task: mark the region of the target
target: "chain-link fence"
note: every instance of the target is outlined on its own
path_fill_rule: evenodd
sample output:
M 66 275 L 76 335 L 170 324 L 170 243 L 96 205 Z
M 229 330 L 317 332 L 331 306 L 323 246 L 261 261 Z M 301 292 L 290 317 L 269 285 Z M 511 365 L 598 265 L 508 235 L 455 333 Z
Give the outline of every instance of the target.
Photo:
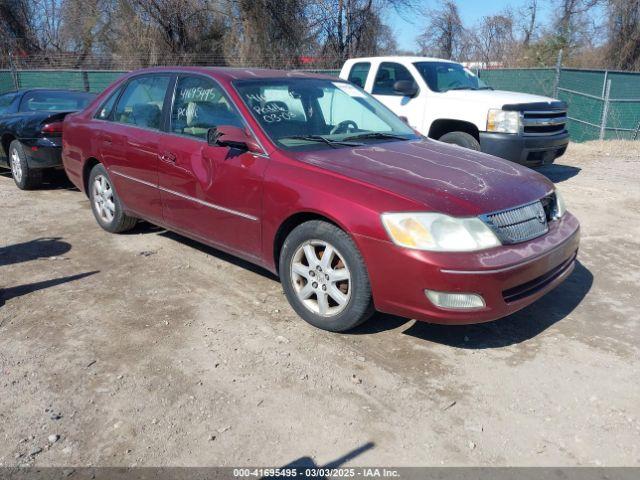
M 0 71 L 0 93 L 6 91 L 19 89 L 40 88 L 61 88 L 99 93 L 120 76 L 127 72 L 108 70 L 109 71 L 91 70 L 68 70 L 38 69 L 36 70 L 6 70 Z
M 478 75 L 493 88 L 560 98 L 568 103 L 569 128 L 572 140 L 578 142 L 596 139 L 640 139 L 640 73 L 597 70 L 557 68 L 529 69 L 495 69 L 479 70 Z M 0 93 L 17 89 L 42 87 L 75 89 L 98 93 L 123 74 L 126 70 L 95 70 L 15 69 L 0 70 Z M 338 70 L 328 69 L 304 69 L 310 71 L 338 76 Z
M 513 69 L 479 70 L 479 75 L 486 83 L 494 88 L 536 94 L 558 98 L 567 102 L 569 122 L 568 126 L 572 140 L 578 142 L 596 139 L 640 139 L 640 73 L 599 70 L 589 70 L 562 68 L 544 68 L 542 69 Z

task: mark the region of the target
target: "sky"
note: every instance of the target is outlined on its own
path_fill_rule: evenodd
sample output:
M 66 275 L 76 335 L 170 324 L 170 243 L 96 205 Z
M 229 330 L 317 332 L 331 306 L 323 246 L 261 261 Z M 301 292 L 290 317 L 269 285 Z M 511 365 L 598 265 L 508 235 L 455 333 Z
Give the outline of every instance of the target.
M 396 35 L 399 48 L 412 51 L 417 49 L 416 37 L 422 32 L 424 21 L 419 15 L 415 15 L 415 11 L 406 11 L 398 13 L 391 8 L 387 22 Z M 498 13 L 510 5 L 515 12 L 525 4 L 527 0 L 457 0 L 461 18 L 465 26 L 473 25 L 482 17 Z M 540 0 L 539 5 L 539 16 L 541 22 L 546 22 L 552 10 L 548 0 Z M 426 0 L 415 4 L 423 4 L 424 9 L 438 6 L 438 0 Z

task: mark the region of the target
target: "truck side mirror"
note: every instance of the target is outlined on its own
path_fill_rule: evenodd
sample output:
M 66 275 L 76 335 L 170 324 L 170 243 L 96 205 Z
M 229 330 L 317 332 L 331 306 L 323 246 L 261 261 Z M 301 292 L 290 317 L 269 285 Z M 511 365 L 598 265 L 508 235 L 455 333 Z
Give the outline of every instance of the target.
M 415 82 L 411 80 L 397 80 L 393 85 L 394 92 L 401 94 L 404 96 L 412 97 L 416 96 L 418 92 L 418 88 Z

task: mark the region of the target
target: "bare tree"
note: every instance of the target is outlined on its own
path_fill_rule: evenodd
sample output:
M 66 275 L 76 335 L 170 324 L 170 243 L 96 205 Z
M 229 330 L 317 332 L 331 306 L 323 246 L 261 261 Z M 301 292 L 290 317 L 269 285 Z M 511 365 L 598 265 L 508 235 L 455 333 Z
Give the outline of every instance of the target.
M 422 53 L 450 59 L 457 59 L 460 57 L 464 28 L 459 13 L 457 5 L 453 0 L 441 0 L 437 8 L 427 10 L 425 14 L 427 22 L 425 30 L 418 38 L 418 42 L 420 46 Z
M 640 0 L 609 0 L 608 5 L 608 9 L 611 13 L 609 18 L 607 52 L 611 67 L 621 69 L 640 70 Z
M 295 66 L 299 65 L 301 55 L 306 53 L 305 46 L 308 42 L 308 30 L 305 15 L 305 4 L 303 0 L 239 0 L 231 7 L 235 10 L 232 31 L 225 49 L 232 64 L 245 65 L 258 65 L 270 67 L 287 66 Z
M 30 54 L 39 51 L 40 47 L 32 20 L 34 13 L 32 7 L 32 3 L 28 0 L 5 0 L 0 2 L 0 36 L 3 40 L 0 44 L 0 51 L 4 56 L 11 52 L 19 54 Z
M 499 14 L 483 17 L 478 26 L 474 27 L 473 40 L 473 44 L 474 60 L 479 60 L 488 65 L 492 63 L 497 62 L 503 65 L 508 62 L 508 60 L 515 48 L 514 23 L 513 13 L 508 9 Z
M 522 44 L 523 46 L 528 47 L 530 44 L 536 29 L 536 25 L 538 6 L 537 0 L 529 0 L 520 13 L 523 19 L 521 24 L 523 33 Z
M 556 0 L 556 6 L 558 13 L 557 18 L 554 25 L 557 30 L 558 47 L 568 51 L 578 45 L 580 38 L 584 39 L 584 32 L 586 23 L 585 16 L 591 9 L 601 2 L 601 0 Z

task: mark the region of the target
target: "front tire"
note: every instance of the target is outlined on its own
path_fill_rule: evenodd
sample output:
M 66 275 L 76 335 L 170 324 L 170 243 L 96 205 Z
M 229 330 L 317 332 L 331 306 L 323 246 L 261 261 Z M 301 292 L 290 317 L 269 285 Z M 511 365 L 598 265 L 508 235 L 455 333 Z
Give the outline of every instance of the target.
M 9 160 L 14 181 L 17 187 L 22 190 L 31 190 L 39 187 L 42 183 L 42 170 L 30 168 L 27 161 L 27 157 L 22 144 L 18 139 L 11 142 L 9 149 Z
M 454 132 L 450 132 L 440 137 L 439 141 L 446 143 L 453 144 L 466 148 L 477 151 L 481 150 L 480 144 L 476 138 L 469 134 L 465 132 L 456 131 Z
M 303 223 L 294 229 L 287 237 L 282 248 L 279 263 L 279 273 L 286 297 L 297 314 L 309 323 L 321 329 L 336 332 L 342 332 L 353 328 L 367 320 L 374 312 L 370 283 L 363 258 L 348 234 L 334 225 L 327 222 L 314 220 Z
M 96 164 L 91 171 L 88 184 L 89 196 L 93 213 L 99 225 L 105 230 L 112 233 L 119 233 L 124 232 L 133 228 L 137 222 L 136 218 L 128 216 L 124 212 L 122 205 L 106 170 L 102 164 Z

